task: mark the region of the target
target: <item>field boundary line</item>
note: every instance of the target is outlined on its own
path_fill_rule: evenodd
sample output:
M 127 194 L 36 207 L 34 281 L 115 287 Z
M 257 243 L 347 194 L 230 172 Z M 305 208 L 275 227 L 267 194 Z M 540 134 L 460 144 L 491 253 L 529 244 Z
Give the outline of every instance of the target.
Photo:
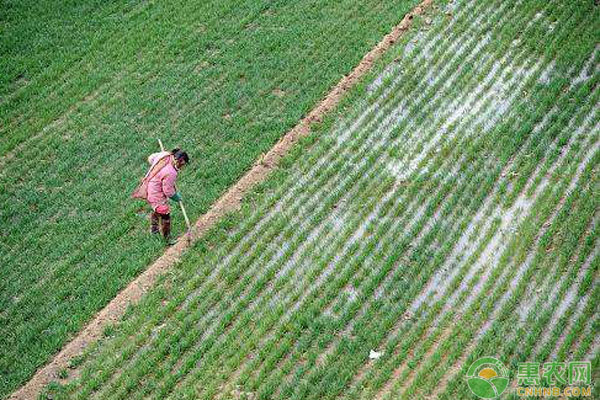
M 375 62 L 411 27 L 414 17 L 420 15 L 433 4 L 433 0 L 423 0 L 403 17 L 403 18 L 378 44 L 365 54 L 360 62 L 349 74 L 344 76 L 328 94 L 293 128 L 289 131 L 231 187 L 197 220 L 192 229 L 190 241 L 182 240 L 170 248 L 118 294 L 101 310 L 93 318 L 80 332 L 55 355 L 50 362 L 36 372 L 26 384 L 10 395 L 10 400 L 27 400 L 37 398 L 45 386 L 52 381 L 59 381 L 59 372 L 63 369 L 67 368 L 71 359 L 82 354 L 89 344 L 99 339 L 105 327 L 121 318 L 129 305 L 137 303 L 154 284 L 160 276 L 164 275 L 175 264 L 179 261 L 182 255 L 191 245 L 205 234 L 224 216 L 239 209 L 243 198 L 257 184 L 264 181 L 298 140 L 308 135 L 312 124 L 321 121 L 326 114 L 337 106 L 345 93 L 358 83 L 365 74 L 370 71 Z M 77 376 L 76 371 L 72 371 L 71 376 Z

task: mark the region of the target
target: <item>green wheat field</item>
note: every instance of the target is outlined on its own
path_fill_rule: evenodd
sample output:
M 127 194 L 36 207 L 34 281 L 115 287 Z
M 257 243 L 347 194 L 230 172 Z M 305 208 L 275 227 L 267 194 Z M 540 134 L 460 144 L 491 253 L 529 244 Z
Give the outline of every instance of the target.
M 240 211 L 228 216 L 186 252 L 179 263 L 135 306 L 43 391 L 42 399 L 476 399 L 465 380 L 467 369 L 478 357 L 494 356 L 509 369 L 511 382 L 501 398 L 516 399 L 518 363 L 580 360 L 590 362 L 592 398 L 600 394 L 600 7 L 591 0 L 435 0 L 330 114 L 284 158 L 282 164 L 244 200 Z M 405 0 L 389 1 L 264 0 L 187 2 L 171 1 L 61 3 L 62 10 L 37 1 L 30 12 L 21 2 L 0 2 L 1 57 L 0 70 L 0 398 L 5 398 L 22 385 L 81 329 L 90 318 L 165 250 L 148 236 L 146 210 L 128 198 L 159 138 L 188 149 L 192 162 L 179 181 L 195 220 L 267 150 L 302 118 L 417 2 Z M 184 231 L 181 214 L 175 213 L 177 234 Z

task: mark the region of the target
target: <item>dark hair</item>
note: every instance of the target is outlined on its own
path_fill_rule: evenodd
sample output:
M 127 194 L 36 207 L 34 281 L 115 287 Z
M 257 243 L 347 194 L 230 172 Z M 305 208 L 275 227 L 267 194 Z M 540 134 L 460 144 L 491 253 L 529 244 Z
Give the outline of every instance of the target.
M 178 148 L 176 148 L 171 151 L 171 152 L 176 159 L 178 160 L 182 160 L 186 163 L 184 164 L 189 164 L 189 158 L 188 154 L 184 151 L 183 151 Z

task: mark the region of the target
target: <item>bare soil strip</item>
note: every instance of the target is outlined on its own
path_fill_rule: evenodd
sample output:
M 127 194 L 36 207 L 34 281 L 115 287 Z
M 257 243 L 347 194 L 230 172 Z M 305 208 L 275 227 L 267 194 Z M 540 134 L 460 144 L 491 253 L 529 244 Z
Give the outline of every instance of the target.
M 88 345 L 100 338 L 105 327 L 119 320 L 129 305 L 137 303 L 154 284 L 158 278 L 170 269 L 190 246 L 210 229 L 225 215 L 239 209 L 243 197 L 257 184 L 265 180 L 269 174 L 300 138 L 306 136 L 310 131 L 311 124 L 321 121 L 326 113 L 336 107 L 343 95 L 361 79 L 371 68 L 376 60 L 397 41 L 402 34 L 409 29 L 415 16 L 422 14 L 431 5 L 433 0 L 423 0 L 371 50 L 363 58 L 350 74 L 344 77 L 318 105 L 290 131 L 267 153 L 233 186 L 194 224 L 190 240 L 182 239 L 167 251 L 124 289 L 103 309 L 90 321 L 88 325 L 45 366 L 36 372 L 30 381 L 11 395 L 10 399 L 28 400 L 36 398 L 45 386 L 54 380 L 59 380 L 59 371 L 68 367 L 69 360 L 82 354 Z

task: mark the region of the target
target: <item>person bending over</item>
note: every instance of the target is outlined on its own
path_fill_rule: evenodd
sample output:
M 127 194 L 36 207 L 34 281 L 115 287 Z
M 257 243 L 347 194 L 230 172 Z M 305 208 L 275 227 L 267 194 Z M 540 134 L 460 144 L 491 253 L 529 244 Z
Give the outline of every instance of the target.
M 187 153 L 177 148 L 169 152 L 165 151 L 152 154 L 148 157 L 148 161 L 151 166 L 146 178 L 147 188 L 147 195 L 146 199 L 152 208 L 151 221 L 151 234 L 160 234 L 159 225 L 161 225 L 163 237 L 168 245 L 175 244 L 170 235 L 171 231 L 171 223 L 169 199 L 179 203 L 182 199 L 182 196 L 176 189 L 175 185 L 178 173 L 181 169 L 189 163 L 189 158 Z

